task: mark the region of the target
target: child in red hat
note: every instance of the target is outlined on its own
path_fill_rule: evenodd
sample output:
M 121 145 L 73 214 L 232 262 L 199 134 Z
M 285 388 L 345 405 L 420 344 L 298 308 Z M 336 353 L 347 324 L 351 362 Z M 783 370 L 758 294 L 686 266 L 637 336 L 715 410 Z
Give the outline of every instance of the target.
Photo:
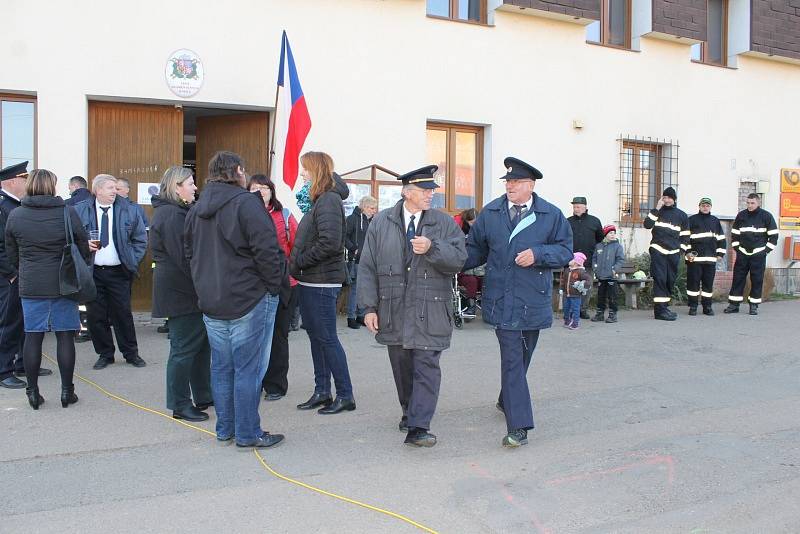
M 569 269 L 565 269 L 562 274 L 561 281 L 561 288 L 560 292 L 565 295 L 565 311 L 564 326 L 575 331 L 580 325 L 580 314 L 581 296 L 586 294 L 591 290 L 592 284 L 592 280 L 584 268 L 584 263 L 586 259 L 585 253 L 577 252 L 573 254 L 573 259 L 569 264 Z

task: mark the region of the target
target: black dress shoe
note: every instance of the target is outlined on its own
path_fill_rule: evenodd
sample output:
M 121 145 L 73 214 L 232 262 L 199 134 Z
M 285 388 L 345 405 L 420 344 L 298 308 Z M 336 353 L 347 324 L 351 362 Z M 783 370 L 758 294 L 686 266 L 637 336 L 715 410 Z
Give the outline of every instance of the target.
M 265 400 L 270 401 L 275 401 L 279 400 L 284 397 L 284 395 L 279 393 L 271 393 L 267 392 L 269 393 L 265 393 Z
M 355 329 L 359 329 L 361 328 L 361 324 L 355 319 L 348 318 L 347 321 L 348 328 Z
M 715 314 L 712 307 L 711 306 L 705 307 L 704 305 L 703 310 L 703 314 L 709 316 L 714 316 Z
M 10 389 L 19 389 L 23 388 L 27 386 L 26 382 L 14 376 L 10 376 L 0 381 L 0 387 L 4 387 Z
M 404 443 L 411 446 L 420 447 L 432 447 L 436 444 L 437 440 L 436 436 L 424 429 L 420 428 L 410 428 L 406 437 Z
M 185 420 L 194 422 L 198 422 L 205 421 L 209 419 L 209 415 L 204 412 L 199 410 L 193 406 L 183 410 L 174 410 L 172 416 L 174 419 L 181 420 Z
M 338 396 L 330 405 L 320 409 L 318 412 L 320 414 L 337 414 L 344 411 L 352 411 L 356 409 L 356 405 L 354 399 L 344 399 Z
M 38 372 L 38 376 L 49 376 L 53 374 L 52 370 L 45 368 L 41 368 L 41 366 Z M 21 378 L 26 376 L 26 374 L 24 370 L 20 370 L 22 371 L 14 371 L 14 375 Z
M 301 410 L 308 410 L 320 407 L 321 406 L 328 406 L 332 403 L 332 399 L 330 395 L 314 393 L 306 402 L 297 405 L 297 408 Z
M 206 410 L 210 407 L 214 405 L 213 401 L 208 401 L 210 402 L 201 403 L 197 403 L 195 406 L 196 409 L 201 411 L 205 411 Z
M 141 368 L 146 366 L 146 362 L 139 356 L 137 354 L 136 356 L 126 359 L 127 363 L 133 365 L 134 367 Z
M 734 304 L 730 303 L 722 312 L 726 314 L 739 313 L 739 306 L 738 304 Z
M 403 415 L 398 425 L 398 429 L 402 432 L 408 432 L 409 429 L 407 421 L 407 416 Z
M 262 436 L 258 438 L 254 441 L 249 443 L 242 443 L 236 442 L 236 446 L 240 448 L 267 448 L 275 446 L 282 442 L 284 439 L 284 435 L 280 434 L 270 434 L 269 432 L 265 432 Z
M 112 359 L 107 358 L 103 357 L 99 357 L 95 364 L 94 363 L 93 369 L 98 370 L 104 369 L 105 368 L 109 365 L 114 363 L 114 360 Z

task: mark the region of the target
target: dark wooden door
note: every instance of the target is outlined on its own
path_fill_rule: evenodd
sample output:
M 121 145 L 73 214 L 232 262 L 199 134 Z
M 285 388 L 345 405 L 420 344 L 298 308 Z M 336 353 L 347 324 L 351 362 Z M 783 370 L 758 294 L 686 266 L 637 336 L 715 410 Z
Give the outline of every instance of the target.
M 168 167 L 182 164 L 183 141 L 183 115 L 181 109 L 169 106 L 129 104 L 89 101 L 89 166 L 89 178 L 104 173 L 129 180 L 131 187 L 130 198 L 138 202 L 138 183 L 158 183 Z M 139 267 L 139 277 L 133 284 L 132 305 L 134 310 L 147 311 L 151 310 L 152 294 L 152 259 L 149 251 Z M 148 218 L 152 218 L 152 207 L 144 205 Z
M 202 187 L 207 177 L 207 170 L 209 161 L 216 152 L 222 150 L 235 152 L 244 158 L 248 175 L 261 173 L 265 174 L 267 170 L 268 138 L 269 116 L 268 112 L 248 112 L 240 114 L 216 116 L 198 117 L 197 122 L 196 148 L 197 152 L 196 161 L 196 176 L 198 187 Z

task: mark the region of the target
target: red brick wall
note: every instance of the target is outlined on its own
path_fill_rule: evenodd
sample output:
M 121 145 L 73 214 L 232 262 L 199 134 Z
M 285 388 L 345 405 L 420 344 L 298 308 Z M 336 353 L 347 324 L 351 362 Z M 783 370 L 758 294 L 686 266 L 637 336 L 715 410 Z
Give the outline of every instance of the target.
M 503 4 L 534 9 L 559 14 L 595 20 L 600 20 L 600 8 L 601 4 L 600 0 L 505 0 Z
M 675 36 L 705 41 L 707 37 L 707 5 L 706 0 L 652 0 L 652 25 L 653 31 Z
M 751 0 L 751 50 L 768 54 L 800 60 L 800 0 Z

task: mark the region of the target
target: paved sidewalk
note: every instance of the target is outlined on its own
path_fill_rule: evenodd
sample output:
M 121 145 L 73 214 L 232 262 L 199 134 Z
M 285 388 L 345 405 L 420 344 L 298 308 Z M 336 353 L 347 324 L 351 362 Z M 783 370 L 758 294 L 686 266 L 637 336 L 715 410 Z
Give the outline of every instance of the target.
M 287 435 L 284 445 L 261 453 L 276 471 L 309 484 L 400 513 L 439 532 L 462 533 L 505 532 L 563 533 L 584 532 L 664 533 L 800 532 L 800 398 L 799 301 L 762 304 L 759 317 L 721 315 L 688 317 L 683 307 L 676 323 L 656 322 L 647 311 L 623 311 L 616 325 L 585 322 L 577 332 L 556 326 L 542 334 L 529 377 L 534 397 L 537 427 L 526 446 L 512 452 L 499 446 L 506 425 L 494 405 L 499 385 L 499 358 L 494 335 L 479 321 L 454 334 L 453 347 L 442 356 L 443 378 L 439 407 L 432 425 L 440 444 L 428 450 L 406 448 L 396 427 L 400 414 L 386 352 L 365 330 L 349 330 L 341 321 L 339 332 L 348 355 L 358 410 L 331 417 L 294 409 L 311 394 L 313 383 L 308 340 L 303 331 L 291 334 L 290 392 L 285 399 L 261 405 L 264 428 Z M 39 381 L 46 404 L 37 412 L 30 410 L 23 391 L 0 390 L 0 482 L 0 532 L 122 533 L 163 532 L 415 532 L 409 524 L 292 485 L 266 472 L 252 453 L 218 446 L 213 438 L 117 402 L 76 380 L 79 403 L 67 409 L 60 408 L 58 373 Z M 78 345 L 77 372 L 134 401 L 164 411 L 165 363 L 169 341 L 144 321 L 137 329 L 147 368 L 137 370 L 121 361 L 100 372 L 90 369 L 95 360 L 90 343 Z M 53 354 L 54 339 L 48 335 L 47 353 Z M 200 425 L 213 430 L 213 419 Z

